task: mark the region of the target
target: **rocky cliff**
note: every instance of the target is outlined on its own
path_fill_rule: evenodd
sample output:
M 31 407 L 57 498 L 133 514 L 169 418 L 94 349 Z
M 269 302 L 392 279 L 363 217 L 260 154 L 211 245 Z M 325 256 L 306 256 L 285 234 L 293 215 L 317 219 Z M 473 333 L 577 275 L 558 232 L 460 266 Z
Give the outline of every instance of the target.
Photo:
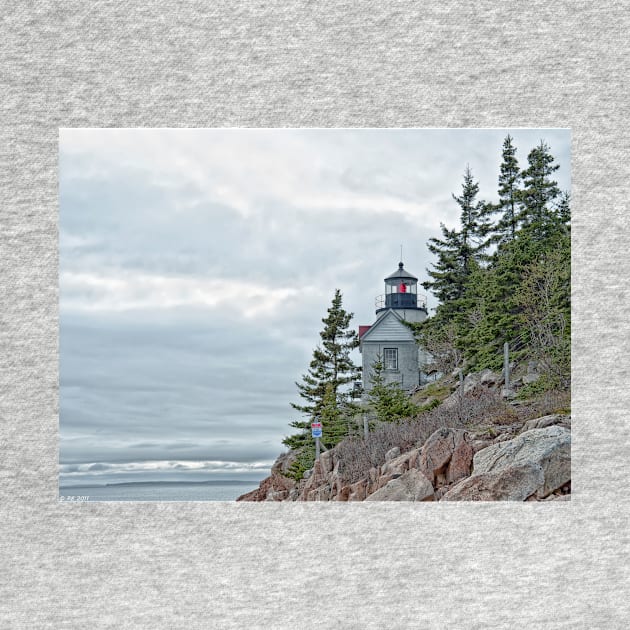
M 239 497 L 239 501 L 533 501 L 566 500 L 570 498 L 571 478 L 570 446 L 571 442 L 571 417 L 567 414 L 555 413 L 530 418 L 514 417 L 510 423 L 475 422 L 468 426 L 443 426 L 409 448 L 394 447 L 386 452 L 383 463 L 366 470 L 359 480 L 350 482 L 344 471 L 347 467 L 341 446 L 323 453 L 305 479 L 295 482 L 284 475 L 292 461 L 291 453 L 282 454 L 273 466 L 270 476 L 261 483 L 258 489 Z M 490 391 L 501 380 L 482 373 L 468 380 L 466 394 L 480 388 Z M 462 393 L 460 389 L 442 403 L 442 417 L 456 414 Z

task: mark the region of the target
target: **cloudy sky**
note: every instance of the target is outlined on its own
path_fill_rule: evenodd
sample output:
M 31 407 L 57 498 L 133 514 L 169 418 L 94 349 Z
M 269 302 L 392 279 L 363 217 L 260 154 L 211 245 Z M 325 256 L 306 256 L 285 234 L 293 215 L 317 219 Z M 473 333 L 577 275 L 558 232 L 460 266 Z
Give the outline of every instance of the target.
M 336 287 L 342 290 L 346 309 L 355 313 L 354 325 L 373 323 L 375 296 L 383 292 L 383 278 L 397 268 L 402 243 L 405 267 L 424 281 L 431 260 L 425 241 L 439 234 L 440 222 L 456 228 L 459 213 L 450 193 L 459 194 L 466 163 L 480 183 L 480 198 L 495 200 L 504 130 L 302 130 L 66 129 L 60 131 L 60 475 L 61 484 L 162 479 L 262 478 L 283 448 L 281 442 L 296 415 L 288 403 L 297 400 L 295 383 L 305 371 Z M 522 167 L 531 148 L 545 138 L 561 167 L 556 176 L 562 190 L 570 190 L 570 134 L 569 130 L 511 130 Z

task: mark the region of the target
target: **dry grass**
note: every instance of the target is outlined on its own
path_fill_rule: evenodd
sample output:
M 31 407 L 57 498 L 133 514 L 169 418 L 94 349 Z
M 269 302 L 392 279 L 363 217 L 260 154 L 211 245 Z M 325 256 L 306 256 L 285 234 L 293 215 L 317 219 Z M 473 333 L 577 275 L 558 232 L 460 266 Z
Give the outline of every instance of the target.
M 459 398 L 455 395 L 451 396 L 448 401 L 436 408 L 423 412 L 414 418 L 394 423 L 384 423 L 374 428 L 367 438 L 359 437 L 349 437 L 336 446 L 337 456 L 341 462 L 339 471 L 342 479 L 345 483 L 351 484 L 367 477 L 371 468 L 382 466 L 385 462 L 385 454 L 394 447 L 399 447 L 402 453 L 422 444 L 438 429 L 445 427 L 478 430 L 487 428 L 490 433 L 498 431 L 492 427 L 522 423 L 529 419 L 553 413 L 566 413 L 570 406 L 570 392 L 549 392 L 533 401 L 521 405 L 517 408 L 505 401 L 498 392 L 479 387 Z
M 385 463 L 385 455 L 391 448 L 399 447 L 402 452 L 408 451 L 419 443 L 423 443 L 436 430 L 446 425 L 440 415 L 433 412 L 427 412 L 417 418 L 397 423 L 389 423 L 380 425 L 365 438 L 353 437 L 343 441 L 335 448 L 341 463 L 339 472 L 343 481 L 350 484 L 365 478 L 371 468 L 380 466 Z

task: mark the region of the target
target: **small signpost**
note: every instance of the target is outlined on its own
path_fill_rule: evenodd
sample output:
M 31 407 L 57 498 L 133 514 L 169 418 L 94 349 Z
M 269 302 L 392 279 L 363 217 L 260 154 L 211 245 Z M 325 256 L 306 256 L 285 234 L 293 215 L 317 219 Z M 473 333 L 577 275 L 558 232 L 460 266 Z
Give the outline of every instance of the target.
M 320 459 L 319 458 L 320 452 L 320 439 L 322 436 L 322 425 L 320 422 L 312 423 L 311 422 L 312 437 L 315 438 L 316 446 L 316 460 Z

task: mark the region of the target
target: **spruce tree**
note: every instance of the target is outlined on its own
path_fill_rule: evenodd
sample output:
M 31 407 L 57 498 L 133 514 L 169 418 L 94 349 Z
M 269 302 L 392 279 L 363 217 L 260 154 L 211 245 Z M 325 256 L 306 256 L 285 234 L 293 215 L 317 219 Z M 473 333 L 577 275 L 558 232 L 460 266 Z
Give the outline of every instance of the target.
M 554 163 L 554 158 L 551 154 L 547 144 L 542 139 L 540 144 L 530 151 L 528 155 L 528 169 L 523 172 L 523 189 L 520 194 L 521 210 L 519 218 L 523 226 L 531 231 L 534 236 L 539 239 L 545 238 L 549 226 L 554 223 L 555 218 L 552 205 L 555 199 L 561 194 L 556 181 L 552 179 L 553 173 L 558 170 L 560 166 Z
M 427 290 L 431 290 L 442 305 L 455 301 L 462 296 L 467 274 L 467 270 L 462 253 L 464 249 L 461 231 L 449 230 L 444 224 L 440 224 L 443 235 L 443 239 L 432 237 L 427 244 L 429 251 L 438 257 L 431 270 L 425 270 L 432 280 L 423 282 L 422 286 Z
M 512 144 L 513 138 L 508 134 L 504 140 L 502 156 L 503 160 L 500 169 L 498 194 L 499 202 L 494 207 L 496 211 L 501 213 L 497 224 L 493 231 L 494 233 L 492 240 L 499 244 L 515 240 L 518 227 L 518 210 L 520 187 L 522 176 L 516 155 L 516 147 Z
M 484 239 L 488 229 L 488 220 L 487 203 L 476 199 L 480 186 L 474 181 L 469 165 L 465 170 L 461 196 L 451 195 L 460 207 L 460 230 L 449 230 L 441 223 L 443 239 L 431 238 L 428 244 L 429 251 L 437 256 L 437 261 L 427 273 L 431 279 L 422 283 L 424 288 L 432 291 L 440 302 L 442 310 L 455 311 L 460 310 L 456 301 L 463 299 L 468 278 L 483 257 Z
M 567 231 L 570 230 L 571 213 L 570 206 L 570 195 L 568 191 L 564 191 L 561 195 L 556 208 L 556 215 L 560 223 L 567 228 Z
M 314 441 L 311 436 L 310 427 L 311 422 L 322 422 L 322 442 L 329 447 L 336 445 L 340 432 L 337 421 L 343 414 L 344 418 L 353 412 L 354 406 L 350 401 L 346 386 L 358 378 L 361 370 L 355 366 L 350 356 L 351 351 L 360 345 L 357 333 L 349 328 L 353 314 L 343 310 L 341 291 L 337 289 L 326 317 L 322 321 L 324 328 L 320 333 L 321 343 L 315 349 L 307 373 L 303 375 L 302 382 L 296 383 L 299 395 L 305 402 L 301 404 L 291 403 L 292 408 L 303 413 L 306 418 L 289 423 L 299 432 L 284 438 L 283 444 L 298 452 L 299 466 L 291 473 L 297 478 L 301 478 L 302 473 L 311 466 L 314 459 Z
M 474 181 L 470 167 L 467 165 L 465 170 L 461 196 L 452 195 L 453 199 L 457 202 L 460 207 L 461 242 L 462 246 L 461 255 L 465 268 L 470 260 L 476 260 L 484 247 L 483 239 L 488 230 L 488 215 L 486 202 L 476 199 L 479 189 L 479 183 Z
M 489 211 L 474 199 L 477 192 L 468 171 L 465 176 L 462 196 L 455 198 L 462 210 L 460 230 L 449 231 L 442 225 L 443 239 L 431 239 L 428 249 L 438 257 L 424 287 L 432 290 L 441 302 L 434 317 L 414 326 L 417 337 L 448 371 L 463 361 L 468 368 L 477 369 L 485 368 L 500 369 L 502 362 L 502 347 L 505 340 L 510 343 L 511 355 L 516 361 L 534 358 L 546 347 L 554 348 L 545 354 L 545 362 L 561 375 L 553 382 L 566 384 L 566 367 L 569 363 L 567 322 L 570 321 L 570 295 L 566 278 L 570 272 L 570 199 L 567 193 L 561 194 L 552 174 L 559 168 L 544 140 L 528 154 L 528 170 L 519 173 L 512 137 L 508 136 L 503 144 L 503 162 L 499 179 L 499 203 L 493 207 L 503 210 L 490 241 L 499 244 L 492 258 L 484 259 L 483 244 L 478 244 L 485 228 L 483 222 Z M 548 301 L 533 298 L 532 277 L 539 278 L 545 263 L 553 268 L 555 276 L 542 275 L 552 294 Z M 558 262 L 555 252 L 562 252 L 562 263 Z M 562 304 L 551 309 L 543 304 Z M 556 328 L 547 326 L 548 321 L 553 321 Z M 550 280 L 561 277 L 563 283 Z M 462 265 L 468 253 L 467 266 Z

